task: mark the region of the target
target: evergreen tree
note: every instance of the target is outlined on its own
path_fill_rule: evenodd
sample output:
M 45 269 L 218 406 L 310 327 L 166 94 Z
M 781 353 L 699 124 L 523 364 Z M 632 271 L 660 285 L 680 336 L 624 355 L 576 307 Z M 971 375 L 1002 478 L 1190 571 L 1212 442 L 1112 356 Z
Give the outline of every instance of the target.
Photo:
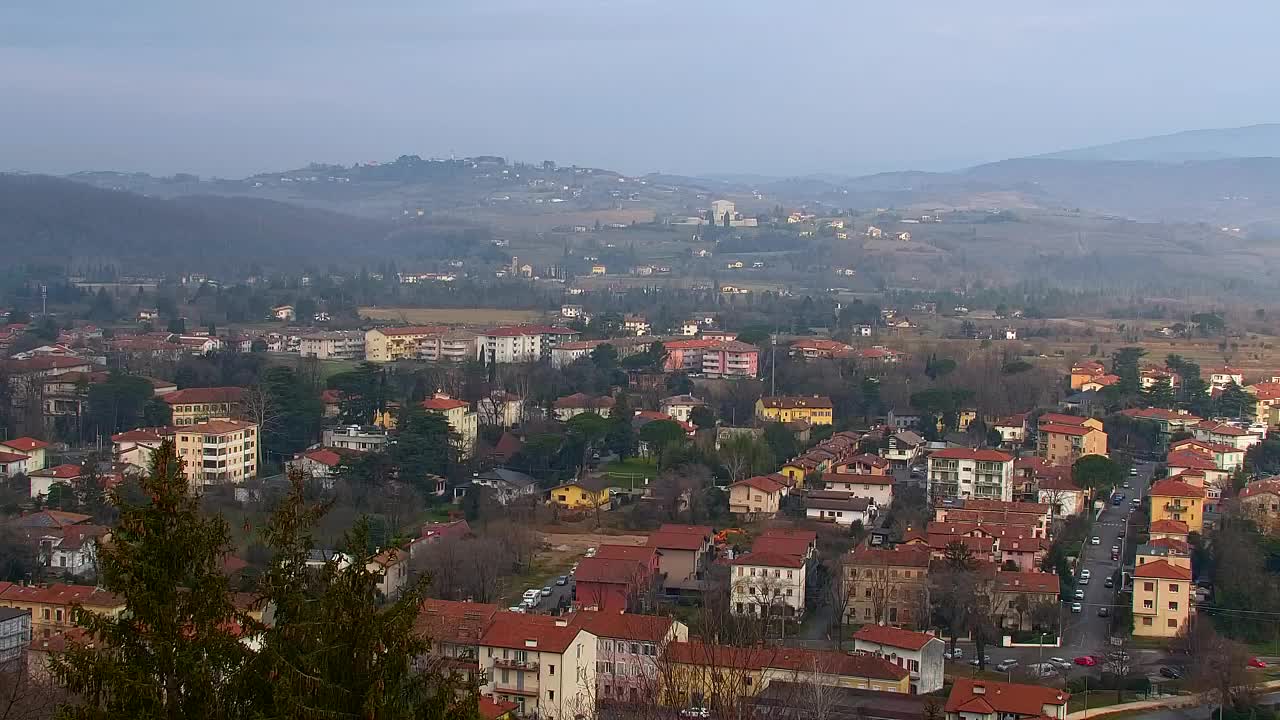
M 172 442 L 164 441 L 154 454 L 149 473 L 141 480 L 148 502 L 139 506 L 116 496 L 121 516 L 109 542 L 99 548 L 100 584 L 125 602 L 125 612 L 113 617 L 77 609 L 74 620 L 93 640 L 93 646 L 75 645 L 51 660 L 52 674 L 82 701 L 62 708 L 58 715 L 65 720 L 133 720 L 139 718 L 210 719 L 236 716 L 240 700 L 234 692 L 235 679 L 247 660 L 248 651 L 238 638 L 238 630 L 255 628 L 255 623 L 235 609 L 222 568 L 223 557 L 230 551 L 230 534 L 224 518 L 201 515 L 196 498 L 190 493 Z
M 263 580 L 262 597 L 274 610 L 274 624 L 263 631 L 261 648 L 244 677 L 256 718 L 302 719 L 360 718 L 365 720 L 474 719 L 478 717 L 475 688 L 464 688 L 451 677 L 417 667 L 418 660 L 429 654 L 430 643 L 417 626 L 420 608 L 430 577 L 422 576 L 385 607 L 378 586 L 383 573 L 360 560 L 347 563 L 331 561 L 319 570 L 307 567 L 308 553 L 315 543 L 311 532 L 328 507 L 305 503 L 302 474 L 290 474 L 291 489 L 263 533 L 275 556 Z M 369 527 L 363 520 L 347 538 L 347 554 L 363 559 Z
M 1216 412 L 1219 416 L 1234 418 L 1252 418 L 1257 401 L 1255 397 L 1232 381 L 1224 388 L 1217 398 L 1216 407 Z
M 1112 372 L 1121 379 L 1114 386 L 1121 395 L 1130 395 L 1140 390 L 1139 365 L 1140 358 L 1145 355 L 1145 351 L 1137 347 L 1124 347 L 1116 350 L 1112 359 Z
M 1148 406 L 1155 408 L 1171 408 L 1175 403 L 1176 397 L 1170 379 L 1161 377 L 1141 392 L 1141 397 Z

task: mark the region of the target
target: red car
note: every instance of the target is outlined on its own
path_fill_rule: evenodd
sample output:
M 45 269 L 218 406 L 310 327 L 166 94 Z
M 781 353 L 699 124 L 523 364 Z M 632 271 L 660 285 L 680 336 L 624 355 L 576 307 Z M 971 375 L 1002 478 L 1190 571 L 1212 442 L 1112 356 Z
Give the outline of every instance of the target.
M 1267 668 L 1268 666 L 1266 662 L 1256 657 L 1251 657 L 1247 663 L 1248 667 L 1253 668 Z
M 1074 663 L 1078 665 L 1091 667 L 1097 665 L 1097 659 L 1091 656 L 1081 656 L 1074 659 Z

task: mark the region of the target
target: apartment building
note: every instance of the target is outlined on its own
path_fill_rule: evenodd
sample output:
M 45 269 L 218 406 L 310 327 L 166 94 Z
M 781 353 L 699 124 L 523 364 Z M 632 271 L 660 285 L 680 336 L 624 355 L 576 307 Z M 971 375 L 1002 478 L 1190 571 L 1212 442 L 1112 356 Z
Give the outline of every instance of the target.
M 928 547 L 899 545 L 893 549 L 873 548 L 863 545 L 850 552 L 845 568 L 843 593 L 848 600 L 846 607 L 846 621 L 851 624 L 877 623 L 911 628 L 924 626 L 928 621 L 928 575 L 931 553 Z
M 945 642 L 932 634 L 916 632 L 884 625 L 869 624 L 863 626 L 853 634 L 854 652 L 879 656 L 896 664 L 910 673 L 912 694 L 927 694 L 944 688 L 944 660 Z
M 299 338 L 299 355 L 305 358 L 309 357 L 324 360 L 332 359 L 339 360 L 359 360 L 365 357 L 366 333 L 359 331 L 330 331 L 305 335 Z
M 928 459 L 927 490 L 931 498 L 951 499 L 956 498 L 976 498 L 1006 501 L 1013 501 L 1013 457 L 1001 451 L 986 449 L 951 448 L 934 452 Z
M 1273 534 L 1280 532 L 1280 479 L 1271 478 L 1248 483 L 1237 495 L 1242 511 L 1252 519 L 1263 532 Z
M 1203 531 L 1203 515 L 1206 490 L 1202 487 L 1197 486 L 1178 478 L 1169 478 L 1155 482 L 1149 489 L 1148 494 L 1150 505 L 1150 520 L 1152 524 L 1164 520 L 1172 520 L 1186 523 L 1189 532 L 1199 533 Z
M 946 720 L 1067 720 L 1070 693 L 1051 687 L 957 677 L 944 707 Z
M 462 363 L 475 359 L 477 354 L 478 338 L 476 333 L 463 330 L 451 330 L 442 333 L 428 336 L 422 339 L 418 346 L 418 358 L 424 360 L 443 363 Z
M 603 612 L 577 612 L 572 617 L 570 625 L 584 629 L 597 637 L 596 697 L 599 702 L 641 702 L 651 699 L 659 677 L 658 661 L 669 643 L 688 641 L 688 629 L 685 624 L 667 617 Z
M 417 359 L 419 355 L 419 346 L 426 339 L 446 332 L 448 328 L 441 326 L 409 326 L 405 327 L 376 328 L 366 332 L 364 343 L 365 352 L 364 359 L 371 362 L 390 362 L 406 359 Z
M 586 628 L 570 625 L 569 619 L 529 614 L 499 612 L 478 641 L 478 664 L 484 682 L 479 691 L 502 701 L 516 703 L 520 715 L 566 720 L 594 711 L 597 680 L 598 638 Z
M 573 341 L 579 333 L 571 329 L 555 326 L 525 325 L 496 327 L 485 331 L 477 337 L 480 359 L 487 364 L 496 363 L 500 364 L 511 363 L 536 362 L 550 359 L 553 349 L 562 343 Z
M 246 389 L 238 387 L 209 387 L 207 388 L 190 388 L 169 393 L 159 398 L 170 407 L 172 425 L 182 427 L 206 421 L 212 418 L 234 418 L 241 414 Z
M 26 656 L 28 648 L 32 640 L 32 618 L 30 613 L 24 610 L 16 608 L 0 608 L 0 670 L 11 670 L 16 663 L 21 662 Z
M 471 410 L 469 403 L 452 398 L 446 394 L 436 393 L 433 397 L 423 401 L 422 406 L 430 413 L 442 415 L 448 423 L 451 429 L 458 437 L 458 449 L 461 457 L 468 458 L 474 453 L 478 432 L 478 414 Z
M 805 612 L 805 598 L 806 561 L 801 557 L 777 552 L 761 551 L 739 556 L 731 561 L 730 609 L 734 614 L 758 617 L 773 617 L 800 618 Z
M 702 352 L 702 372 L 709 377 L 757 377 L 759 370 L 758 362 L 759 350 L 756 346 L 734 340 L 717 343 Z
M 1191 612 L 1192 572 L 1190 568 L 1175 564 L 1166 559 L 1161 559 L 1143 563 L 1135 567 L 1133 578 L 1132 612 L 1134 619 L 1134 636 L 1169 638 L 1176 636 L 1187 624 Z
M 364 427 L 356 425 L 325 429 L 322 433 L 322 445 L 326 447 L 365 452 L 379 452 L 388 445 L 388 436 L 385 430 L 372 426 Z
M 798 420 L 805 420 L 811 425 L 831 425 L 833 421 L 833 403 L 829 397 L 815 395 L 813 396 L 766 396 L 757 400 L 755 411 L 756 417 L 764 421 L 787 423 Z
M 1077 460 L 1086 455 L 1107 455 L 1107 434 L 1101 429 L 1099 420 L 1080 418 L 1080 423 L 1065 422 L 1059 423 L 1043 422 L 1043 417 L 1037 431 L 1037 454 L 1050 465 L 1070 466 Z
M 8 582 L 0 582 L 0 607 L 15 608 L 29 613 L 33 635 L 43 637 L 75 627 L 73 619 L 73 607 L 79 606 L 92 613 L 114 616 L 124 609 L 124 598 L 89 585 L 75 585 L 60 583 L 33 585 L 20 585 Z
M 198 492 L 203 486 L 228 483 L 238 484 L 257 476 L 258 444 L 258 427 L 255 423 L 217 418 L 178 428 L 174 436 L 177 455 L 184 465 L 184 470 L 192 489 Z

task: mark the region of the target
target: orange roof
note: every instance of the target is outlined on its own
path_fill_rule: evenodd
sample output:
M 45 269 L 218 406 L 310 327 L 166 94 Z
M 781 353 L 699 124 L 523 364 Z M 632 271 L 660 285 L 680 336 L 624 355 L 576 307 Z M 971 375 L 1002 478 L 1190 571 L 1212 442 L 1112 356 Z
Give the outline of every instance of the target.
M 70 606 L 75 604 L 107 608 L 121 607 L 124 603 L 123 598 L 94 586 L 53 583 L 46 586 L 32 586 L 10 585 L 0 592 L 0 601 L 34 603 Z
M 460 408 L 465 408 L 469 407 L 466 402 L 451 398 L 446 398 L 435 397 L 424 400 L 420 405 L 427 410 L 440 411 L 447 411 Z
M 83 470 L 81 466 L 70 464 L 63 464 L 32 472 L 30 475 L 36 477 L 49 477 L 59 479 L 75 479 L 81 477 Z
M 931 634 L 916 632 L 894 627 L 873 624 L 865 625 L 852 635 L 855 640 L 860 640 L 887 646 L 918 651 L 937 638 Z
M 943 459 L 968 460 L 991 462 L 1009 462 L 1013 460 L 1012 456 L 1000 451 L 987 449 L 950 448 L 934 452 L 928 457 Z
M 30 456 L 21 454 L 5 452 L 0 452 L 0 464 L 8 464 L 29 459 Z
M 238 403 L 242 401 L 245 389 L 240 387 L 209 387 L 205 388 L 191 388 L 177 391 L 163 395 L 160 399 L 168 405 L 188 404 L 229 403 Z
M 629 559 L 590 557 L 581 560 L 574 579 L 579 583 L 587 583 L 591 582 L 608 584 L 639 585 L 647 580 L 651 572 L 650 567 L 646 562 Z
M 860 546 L 851 553 L 850 563 L 856 565 L 869 565 L 895 567 L 928 567 L 931 557 L 930 549 L 926 547 L 909 547 L 899 546 L 891 550 Z
M 765 535 L 758 538 L 753 542 L 751 549 L 752 553 L 762 552 L 779 554 L 797 557 L 805 557 L 812 549 L 813 541 L 802 537 L 774 536 Z
M 1002 571 L 995 574 L 996 589 L 1000 592 L 1025 592 L 1049 594 L 1057 594 L 1060 590 L 1059 578 L 1056 573 L 1036 572 L 1018 572 Z
M 1247 483 L 1239 494 L 1240 499 L 1247 498 L 1263 494 L 1280 495 L 1280 477 L 1274 477 Z
M 304 458 L 308 459 L 331 468 L 336 467 L 341 463 L 342 457 L 335 450 L 328 448 L 318 448 L 316 449 L 307 451 L 302 454 Z
M 1211 434 L 1232 437 L 1239 437 L 1251 434 L 1246 430 L 1226 423 L 1211 421 L 1203 421 L 1193 426 L 1197 430 L 1201 430 Z
M 1183 521 L 1168 519 L 1161 519 L 1150 523 L 1149 529 L 1149 533 L 1158 533 L 1180 534 L 1185 535 L 1189 534 L 1189 525 Z
M 554 401 L 554 408 L 571 409 L 599 409 L 612 408 L 617 404 L 613 397 L 605 396 L 594 397 L 584 393 L 577 393 L 559 398 Z M 671 419 L 663 413 L 659 413 L 662 419 Z
M 1165 560 L 1158 560 L 1142 564 L 1135 567 L 1134 577 L 1145 578 L 1179 580 L 1190 581 L 1192 577 L 1192 570 L 1172 564 Z
M 1091 418 L 1066 414 L 1054 413 L 1044 413 L 1038 417 L 1038 425 L 1044 425 L 1049 424 L 1079 426 Z
M 1204 489 L 1176 479 L 1166 479 L 1154 483 L 1148 491 L 1149 496 L 1170 497 L 1204 498 L 1206 494 Z
M 1101 432 L 1094 428 L 1077 425 L 1051 424 L 1041 424 L 1038 429 L 1040 433 L 1071 435 L 1076 436 L 1083 436 L 1093 432 Z
M 945 705 L 946 713 L 1008 714 L 1038 718 L 1044 715 L 1044 705 L 1061 706 L 1066 704 L 1070 696 L 1067 692 L 1050 687 L 957 677 Z
M 767 476 L 754 476 L 734 483 L 729 486 L 731 488 L 740 486 L 744 486 L 756 489 L 762 492 L 772 494 L 780 491 L 786 487 L 786 486 Z
M 175 428 L 171 427 L 161 427 L 157 428 L 139 428 L 112 435 L 111 440 L 116 443 L 121 443 L 128 442 L 135 443 L 160 442 L 163 438 L 172 436 L 174 432 Z
M 691 551 L 700 549 L 705 543 L 704 537 L 696 534 L 673 532 L 666 532 L 659 530 L 648 537 L 647 546 L 664 550 L 682 550 Z
M 571 625 L 584 628 L 598 637 L 651 642 L 661 642 L 670 632 L 674 621 L 668 617 L 649 615 L 588 611 L 580 611 L 572 616 Z
M 36 450 L 48 447 L 49 443 L 29 437 L 21 437 L 11 440 L 0 442 L 0 446 L 8 447 L 19 452 L 32 452 Z
M 1183 555 L 1188 555 L 1191 550 L 1190 544 L 1186 541 L 1180 539 L 1167 537 L 1150 539 L 1147 545 L 1156 548 L 1160 548 Z
M 242 421 L 217 419 L 200 422 L 193 425 L 180 428 L 180 431 L 184 433 L 221 435 L 257 427 L 252 423 Z
M 1244 453 L 1244 450 L 1228 444 L 1201 440 L 1191 438 L 1187 438 L 1182 440 L 1176 441 L 1171 445 L 1174 450 L 1179 450 L 1184 448 L 1194 450 L 1198 449 L 1208 452 L 1224 454 L 1239 453 Z
M 806 560 L 798 556 L 779 552 L 764 551 L 760 552 L 753 552 L 735 557 L 731 562 L 732 565 L 760 566 L 790 568 L 799 568 L 804 566 Z
M 1191 451 L 1173 451 L 1167 454 L 1166 465 L 1171 468 L 1185 468 L 1197 470 L 1217 470 L 1217 466 L 1215 462 L 1199 453 Z
M 484 646 L 558 653 L 562 653 L 567 650 L 582 629 L 560 624 L 558 619 L 549 616 L 502 612 L 498 612 L 478 643 Z
M 846 677 L 859 677 L 895 681 L 899 681 L 910 675 L 907 670 L 884 658 L 869 654 L 854 654 L 832 651 L 811 650 L 799 648 L 781 647 L 774 656 L 767 661 L 767 667 L 802 672 L 818 672 Z
M 481 695 L 478 699 L 478 713 L 481 720 L 496 720 L 510 714 L 514 714 L 518 707 L 516 703 L 508 701 L 497 700 L 485 695 Z
M 501 609 L 497 604 L 491 604 L 428 599 L 423 601 L 415 626 L 416 633 L 427 637 L 433 642 L 441 642 L 474 646 L 478 644 L 484 633 Z

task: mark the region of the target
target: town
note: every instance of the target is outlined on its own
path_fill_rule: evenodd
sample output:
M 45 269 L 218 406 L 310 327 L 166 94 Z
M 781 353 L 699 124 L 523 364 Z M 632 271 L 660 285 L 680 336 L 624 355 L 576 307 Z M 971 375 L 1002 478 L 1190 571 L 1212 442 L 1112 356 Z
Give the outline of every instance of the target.
M 219 571 L 236 606 L 265 626 L 277 609 L 259 591 L 274 556 L 264 535 L 290 488 L 329 504 L 305 547 L 308 572 L 360 568 L 382 604 L 413 603 L 412 632 L 444 675 L 476 690 L 481 717 L 768 716 L 906 718 L 1054 718 L 1120 703 L 1185 697 L 1206 682 L 1243 699 L 1269 677 L 1274 633 L 1253 619 L 1275 612 L 1276 584 L 1265 558 L 1280 523 L 1280 443 L 1268 435 L 1280 422 L 1280 370 L 1201 367 L 1188 355 L 1157 356 L 1143 346 L 1171 345 L 1167 328 L 1132 329 L 1047 355 L 1019 338 L 1045 326 L 1010 308 L 944 311 L 925 299 L 901 311 L 868 303 L 826 305 L 823 319 L 809 297 L 774 297 L 768 312 L 827 321 L 815 327 L 745 325 L 733 301 L 682 316 L 620 307 L 615 290 L 568 290 L 558 307 L 488 325 L 483 311 L 430 311 L 432 324 L 394 323 L 416 309 L 331 316 L 307 293 L 235 328 L 184 328 L 202 293 L 224 294 L 209 277 L 188 277 L 165 291 L 86 290 L 51 311 L 8 310 L 3 337 L 5 552 L 0 598 L 8 659 L 22 658 L 33 688 L 53 684 L 59 651 L 89 642 L 82 615 L 123 618 L 130 601 L 100 581 L 127 507 L 152 495 L 159 467 L 177 462 L 181 487 L 205 515 L 234 518 Z M 1225 355 L 1226 320 L 1200 313 L 1187 352 Z M 242 628 L 239 640 L 251 648 L 262 640 Z

